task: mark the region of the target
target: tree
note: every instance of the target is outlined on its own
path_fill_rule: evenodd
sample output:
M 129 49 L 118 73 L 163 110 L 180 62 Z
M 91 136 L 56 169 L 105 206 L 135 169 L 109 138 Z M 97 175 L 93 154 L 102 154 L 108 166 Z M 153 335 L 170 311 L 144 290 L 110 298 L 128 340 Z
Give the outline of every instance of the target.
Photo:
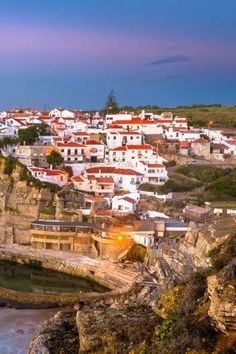
M 37 140 L 40 134 L 41 135 L 46 135 L 47 133 L 48 128 L 47 124 L 43 123 L 41 123 L 19 131 L 19 141 L 22 146 L 22 144 L 29 145 L 33 145 Z
M 54 168 L 62 164 L 63 162 L 63 158 L 60 153 L 54 150 L 52 150 L 49 155 L 46 156 L 46 160 L 48 163 L 49 164 L 53 166 L 53 168 Z
M 19 140 L 20 144 L 33 145 L 36 141 L 38 137 L 38 131 L 36 126 L 33 126 L 28 128 L 20 130 L 19 133 Z
M 111 90 L 107 98 L 106 104 L 105 106 L 105 110 L 107 114 L 112 113 L 117 113 L 119 110 L 119 108 L 114 91 L 112 90 Z

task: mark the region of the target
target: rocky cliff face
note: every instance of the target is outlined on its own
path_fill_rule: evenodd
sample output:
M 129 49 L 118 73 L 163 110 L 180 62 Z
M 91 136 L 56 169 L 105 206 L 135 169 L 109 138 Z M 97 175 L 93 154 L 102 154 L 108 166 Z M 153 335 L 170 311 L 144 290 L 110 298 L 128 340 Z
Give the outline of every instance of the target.
M 55 218 L 71 220 L 80 219 L 81 215 L 79 209 L 82 205 L 83 201 L 83 197 L 79 194 L 74 193 L 70 191 L 63 191 L 56 193 L 46 188 L 37 188 L 30 182 L 20 180 L 21 168 L 22 167 L 16 166 L 11 176 L 4 174 L 4 161 L 0 160 L 0 228 L 2 231 L 0 234 L 0 243 L 15 243 L 24 244 L 30 242 L 30 235 L 29 231 L 31 222 L 39 218 L 42 219 L 55 219 Z M 74 208 L 76 212 L 66 214 L 66 210 Z

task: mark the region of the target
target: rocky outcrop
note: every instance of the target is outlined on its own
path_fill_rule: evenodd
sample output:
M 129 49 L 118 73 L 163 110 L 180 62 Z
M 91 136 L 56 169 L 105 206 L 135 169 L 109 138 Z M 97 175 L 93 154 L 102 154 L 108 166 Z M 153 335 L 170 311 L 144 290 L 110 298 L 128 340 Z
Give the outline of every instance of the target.
M 233 282 L 223 286 L 221 283 L 221 278 L 219 274 L 209 277 L 208 278 L 208 292 L 210 300 L 210 304 L 208 313 L 217 329 L 222 332 L 226 334 L 231 333 L 229 332 L 234 332 L 236 338 L 236 290 L 235 285 Z
M 87 307 L 77 312 L 76 318 L 78 330 L 80 337 L 80 354 L 102 354 L 106 354 L 117 353 L 121 354 L 136 353 L 142 353 L 141 347 L 151 341 L 153 330 L 158 322 L 158 318 L 154 312 L 150 308 L 140 306 L 117 308 L 103 306 L 93 309 Z
M 21 171 L 21 167 L 17 165 L 10 177 L 4 173 L 4 163 L 0 158 L 0 227 L 2 231 L 0 234 L 0 243 L 12 244 L 13 243 L 26 244 L 30 242 L 30 235 L 29 231 L 31 222 L 36 219 L 55 219 L 56 217 L 69 221 L 73 219 L 73 221 L 81 220 L 81 216 L 80 212 L 71 213 L 66 211 L 73 209 L 77 211 L 83 204 L 83 197 L 81 194 L 72 192 L 69 190 L 63 191 L 56 193 L 46 188 L 37 188 L 30 182 L 24 180 L 20 180 Z
M 75 311 L 71 310 L 64 311 L 59 312 L 51 319 L 46 322 L 37 336 L 33 340 L 30 345 L 28 352 L 28 354 L 79 354 L 79 336 L 76 324 Z

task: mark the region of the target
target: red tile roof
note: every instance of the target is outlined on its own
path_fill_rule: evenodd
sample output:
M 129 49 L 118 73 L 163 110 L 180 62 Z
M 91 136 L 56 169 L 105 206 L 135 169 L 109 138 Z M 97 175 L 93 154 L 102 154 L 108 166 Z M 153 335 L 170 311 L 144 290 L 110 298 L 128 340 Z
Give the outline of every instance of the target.
M 98 173 L 105 174 L 114 174 L 131 175 L 141 176 L 144 175 L 140 173 L 131 169 L 119 168 L 103 166 L 99 167 L 95 167 L 87 168 L 86 171 L 87 174 L 100 174 Z
M 136 150 L 151 150 L 154 148 L 149 144 L 140 144 L 142 145 L 136 144 L 138 145 L 132 145 L 120 146 L 113 149 L 111 150 L 114 151 L 119 151 Z
M 106 202 L 106 199 L 104 197 L 96 196 L 93 196 L 89 197 L 85 197 L 85 200 L 89 200 L 89 201 L 97 203 L 96 202 L 98 203 L 101 202 Z
M 190 143 L 185 141 L 181 141 L 180 143 L 179 141 L 179 146 L 182 148 L 188 148 L 192 145 Z
M 86 143 L 86 145 L 104 145 L 102 143 L 96 140 L 87 140 Z
M 88 136 L 90 135 L 86 132 L 73 132 L 72 135 L 77 136 Z
M 151 168 L 162 168 L 166 167 L 161 164 L 155 163 L 153 164 L 148 164 L 148 167 Z
M 69 142 L 67 143 L 58 143 L 57 146 L 60 147 L 65 147 L 72 148 L 70 147 L 75 148 L 84 148 L 84 145 L 82 145 L 78 143 L 73 142 Z
M 97 177 L 97 179 L 96 179 L 98 183 L 104 184 L 108 183 L 109 184 L 114 184 L 114 181 L 112 177 Z
M 112 215 L 112 211 L 110 210 L 96 210 L 96 216 L 98 216 L 111 217 Z
M 133 199 L 129 197 L 124 197 L 120 199 L 123 200 L 124 200 L 132 204 L 136 203 L 137 202 Z

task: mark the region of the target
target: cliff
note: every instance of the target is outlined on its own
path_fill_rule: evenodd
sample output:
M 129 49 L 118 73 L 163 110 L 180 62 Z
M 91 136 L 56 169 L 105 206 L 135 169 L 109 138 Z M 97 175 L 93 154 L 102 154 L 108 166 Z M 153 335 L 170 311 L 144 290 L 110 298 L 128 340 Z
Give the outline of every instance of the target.
M 83 200 L 83 196 L 69 191 L 59 191 L 58 186 L 48 184 L 49 188 L 38 181 L 27 179 L 24 167 L 17 164 L 15 165 L 13 171 L 6 175 L 6 160 L 1 158 L 0 161 L 0 227 L 2 231 L 0 234 L 0 243 L 13 243 L 26 244 L 30 242 L 30 235 L 29 231 L 31 222 L 36 219 L 53 219 L 58 218 L 69 219 L 77 217 L 79 220 L 81 217 L 80 212 L 69 215 L 64 215 L 64 210 L 68 208 L 77 210 L 82 206 Z

